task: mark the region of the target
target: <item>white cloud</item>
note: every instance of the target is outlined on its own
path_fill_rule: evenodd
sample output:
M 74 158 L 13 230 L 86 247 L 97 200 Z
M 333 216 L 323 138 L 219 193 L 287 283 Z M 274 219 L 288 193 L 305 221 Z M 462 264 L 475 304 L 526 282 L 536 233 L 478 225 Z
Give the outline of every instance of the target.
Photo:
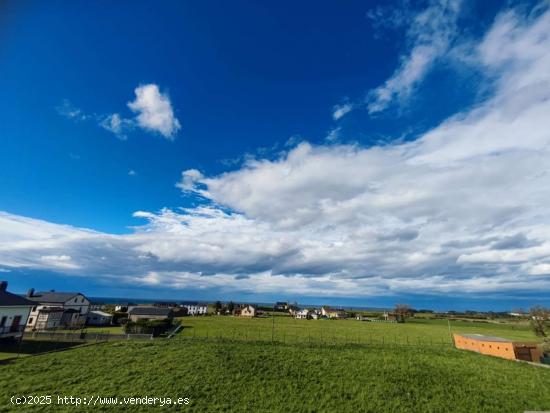
M 103 115 L 92 113 L 85 113 L 81 110 L 75 107 L 66 98 L 56 109 L 59 114 L 69 119 L 76 121 L 82 121 L 93 120 L 102 128 L 116 135 L 119 139 L 126 140 L 128 132 L 138 128 L 151 132 L 158 133 L 169 140 L 173 140 L 181 127 L 179 120 L 175 116 L 169 96 L 160 92 L 158 85 L 154 84 L 140 85 L 135 90 L 136 99 L 128 103 L 128 107 L 136 114 L 135 118 L 124 118 L 118 113 Z
M 183 171 L 181 181 L 176 184 L 176 187 L 180 188 L 184 192 L 196 190 L 195 185 L 200 179 L 204 178 L 201 172 L 195 169 L 188 169 L 190 170 Z
M 423 79 L 437 60 L 447 53 L 453 41 L 458 34 L 457 21 L 460 12 L 461 0 L 431 0 L 427 8 L 416 14 L 402 12 L 397 15 L 393 12 L 389 21 L 396 25 L 409 24 L 406 36 L 407 40 L 410 45 L 410 51 L 401 56 L 399 67 L 395 71 L 383 84 L 369 92 L 367 102 L 368 110 L 371 114 L 385 110 L 388 106 L 395 102 L 403 102 L 408 98 L 414 89 Z M 381 13 L 379 9 L 376 13 L 370 13 L 370 18 L 381 18 Z
M 102 119 L 99 124 L 101 127 L 115 134 L 118 138 L 123 140 L 127 139 L 127 132 L 132 129 L 134 125 L 133 121 L 128 119 L 123 119 L 119 114 L 116 113 L 109 115 Z
M 333 108 L 333 113 L 332 115 L 334 120 L 336 121 L 340 119 L 348 113 L 353 110 L 353 105 L 350 103 L 344 103 L 346 104 L 336 105 Z
M 138 126 L 146 130 L 159 133 L 166 138 L 172 140 L 177 132 L 181 127 L 179 122 L 175 115 L 168 95 L 160 92 L 159 87 L 155 84 L 148 84 L 137 87 L 135 90 L 136 97 L 134 101 L 128 103 L 128 107 L 137 114 L 136 120 Z
M 106 234 L 0 213 L 0 266 L 10 269 L 19 267 L 49 269 L 74 274 L 96 274 L 118 282 L 186 288 L 217 288 L 228 291 L 283 292 L 310 295 L 355 296 L 394 293 L 486 293 L 527 291 L 544 295 L 550 291 L 550 115 L 550 11 L 526 17 L 514 11 L 502 14 L 469 54 L 494 81 L 494 94 L 475 108 L 458 113 L 414 141 L 367 148 L 351 145 L 312 145 L 303 141 L 276 159 L 248 158 L 239 169 L 215 176 L 206 176 L 194 169 L 184 171 L 177 186 L 186 194 L 194 191 L 211 202 L 194 208 L 135 213 L 148 222 L 127 235 Z M 73 267 L 59 268 L 62 262 L 71 263 Z M 70 260 L 44 258 L 69 256 Z
M 73 120 L 78 121 L 82 121 L 90 119 L 91 115 L 85 113 L 80 109 L 74 106 L 68 99 L 64 99 L 60 105 L 55 108 L 60 115 Z
M 134 170 L 132 169 L 128 171 L 128 175 L 131 176 L 136 176 L 137 174 L 138 173 Z

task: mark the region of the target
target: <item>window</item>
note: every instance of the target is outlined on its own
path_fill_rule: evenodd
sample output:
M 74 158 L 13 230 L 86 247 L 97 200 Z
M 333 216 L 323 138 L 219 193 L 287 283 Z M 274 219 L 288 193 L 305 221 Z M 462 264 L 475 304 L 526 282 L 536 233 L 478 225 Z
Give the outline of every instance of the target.
M 32 316 L 30 319 L 29 317 L 28 324 L 32 324 L 33 320 Z
M 34 306 L 32 309 L 33 313 L 34 312 L 37 310 L 37 306 Z
M 5 317 L 4 315 L 0 321 L 0 327 L 6 326 L 5 325 L 7 319 L 6 315 Z

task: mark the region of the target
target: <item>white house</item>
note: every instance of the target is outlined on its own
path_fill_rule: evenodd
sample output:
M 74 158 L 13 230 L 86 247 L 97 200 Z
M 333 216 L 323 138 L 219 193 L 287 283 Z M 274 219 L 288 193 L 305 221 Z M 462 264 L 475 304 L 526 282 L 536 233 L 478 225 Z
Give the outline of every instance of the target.
M 246 305 L 237 311 L 236 310 L 236 315 L 238 315 L 242 317 L 256 317 L 257 313 L 257 309 L 255 306 L 251 305 Z
M 87 323 L 88 325 L 99 326 L 103 326 L 110 325 L 112 321 L 112 315 L 108 313 L 102 311 L 96 310 L 89 312 L 87 318 Z
M 63 327 L 62 321 L 63 319 L 64 311 L 62 307 L 44 307 L 37 311 L 36 320 L 32 320 L 35 330 L 49 330 L 58 328 Z M 31 320 L 32 317 L 28 319 Z
M 37 325 L 37 321 L 41 312 L 43 313 L 42 319 L 46 318 L 45 314 L 52 314 L 57 314 L 59 308 L 63 310 L 61 320 L 57 321 L 57 315 L 55 317 L 56 327 L 60 326 L 72 328 L 82 327 L 86 322 L 90 307 L 90 302 L 83 294 L 75 292 L 57 292 L 53 290 L 45 292 L 35 292 L 34 289 L 30 289 L 27 294 L 26 298 L 34 302 L 35 306 L 32 309 L 27 325 L 27 330 L 43 329 L 43 325 L 52 325 L 54 321 L 45 324 L 41 323 Z M 56 311 L 44 312 L 44 310 L 51 310 L 52 308 Z
M 334 309 L 327 306 L 323 306 L 321 310 L 321 314 L 322 316 L 327 318 L 334 319 L 347 318 L 347 314 L 344 310 L 338 309 Z
M 180 306 L 187 309 L 187 314 L 192 316 L 199 315 L 206 315 L 207 313 L 208 307 L 207 303 L 202 303 L 194 301 L 184 301 L 182 302 L 181 302 Z
M 295 314 L 295 318 L 298 319 L 308 319 L 312 318 L 311 315 L 312 312 L 308 309 L 304 309 L 297 311 Z
M 34 303 L 20 296 L 7 291 L 7 287 L 8 283 L 5 281 L 0 281 L 0 339 L 11 338 L 21 338 L 30 313 Z

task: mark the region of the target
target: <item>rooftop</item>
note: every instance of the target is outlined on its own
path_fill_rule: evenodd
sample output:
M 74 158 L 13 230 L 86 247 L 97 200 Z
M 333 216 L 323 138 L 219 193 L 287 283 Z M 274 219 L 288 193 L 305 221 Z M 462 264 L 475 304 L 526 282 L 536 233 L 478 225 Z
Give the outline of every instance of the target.
M 480 341 L 499 342 L 511 342 L 515 340 L 513 340 L 507 339 L 499 337 L 482 335 L 480 334 L 458 334 L 463 337 Z
M 75 292 L 64 292 L 48 291 L 46 292 L 32 292 L 30 296 L 29 293 L 26 298 L 33 301 L 37 302 L 54 303 L 64 303 L 81 293 Z
M 5 288 L 0 288 L 0 306 L 34 306 L 35 303 L 24 298 L 20 296 L 6 291 Z M 7 288 L 7 283 L 5 285 Z
M 136 307 L 132 308 L 129 312 L 129 315 L 145 315 L 164 316 L 168 317 L 172 311 L 168 308 L 152 307 L 148 307 L 142 306 L 144 307 Z

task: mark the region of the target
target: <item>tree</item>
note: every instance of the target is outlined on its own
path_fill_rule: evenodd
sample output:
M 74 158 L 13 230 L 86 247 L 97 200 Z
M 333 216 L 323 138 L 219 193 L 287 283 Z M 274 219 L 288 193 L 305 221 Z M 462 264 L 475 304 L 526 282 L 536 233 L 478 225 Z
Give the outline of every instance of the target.
M 218 314 L 221 312 L 222 306 L 222 305 L 220 301 L 216 301 L 214 305 L 215 313 Z
M 550 337 L 550 309 L 539 306 L 535 306 L 530 309 L 530 313 L 531 325 L 536 335 L 542 337 L 546 338 Z
M 398 322 L 405 322 L 406 318 L 411 316 L 413 312 L 409 304 L 396 304 L 394 308 L 394 314 Z
M 531 323 L 534 333 L 538 336 L 543 338 L 544 342 L 543 347 L 543 351 L 548 354 L 550 354 L 550 308 L 546 308 L 541 306 L 535 306 L 530 309 L 529 315 Z
M 229 313 L 233 313 L 235 306 L 233 302 L 231 301 L 230 301 L 227 306 L 227 311 L 228 309 Z

